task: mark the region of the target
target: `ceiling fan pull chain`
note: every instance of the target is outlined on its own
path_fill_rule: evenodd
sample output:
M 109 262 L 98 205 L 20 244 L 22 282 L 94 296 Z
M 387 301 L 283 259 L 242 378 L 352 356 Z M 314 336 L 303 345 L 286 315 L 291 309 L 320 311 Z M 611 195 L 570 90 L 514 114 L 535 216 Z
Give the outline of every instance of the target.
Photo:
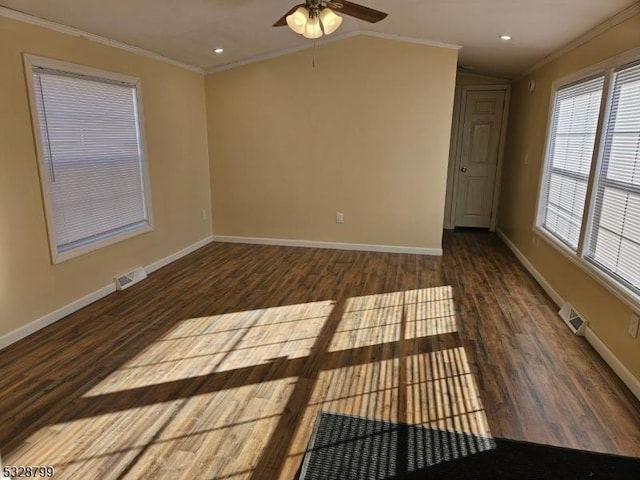
M 313 50 L 312 61 L 312 68 L 315 68 L 315 60 L 316 50 L 317 42 L 318 41 L 314 40 Z

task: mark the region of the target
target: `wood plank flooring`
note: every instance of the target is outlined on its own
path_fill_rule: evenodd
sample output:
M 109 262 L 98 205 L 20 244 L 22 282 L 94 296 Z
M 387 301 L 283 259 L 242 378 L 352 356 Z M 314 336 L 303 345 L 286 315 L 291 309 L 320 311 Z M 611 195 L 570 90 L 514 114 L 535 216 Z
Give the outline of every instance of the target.
M 555 313 L 555 306 L 496 236 L 482 231 L 445 232 L 443 257 L 214 243 L 150 275 L 144 282 L 111 295 L 0 352 L 0 454 L 5 465 L 54 465 L 57 478 L 260 479 L 295 479 L 318 410 L 435 426 L 440 428 L 640 457 L 640 404 L 584 340 L 572 335 Z

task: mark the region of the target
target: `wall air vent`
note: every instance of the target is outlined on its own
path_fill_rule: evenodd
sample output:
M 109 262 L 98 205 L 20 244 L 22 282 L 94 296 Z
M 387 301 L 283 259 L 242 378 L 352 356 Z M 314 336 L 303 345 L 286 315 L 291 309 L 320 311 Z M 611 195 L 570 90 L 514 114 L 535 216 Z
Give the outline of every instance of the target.
M 145 270 L 141 267 L 137 267 L 130 271 L 119 275 L 114 278 L 115 285 L 117 290 L 123 290 L 134 284 L 139 282 L 143 280 L 147 277 Z
M 565 303 L 559 311 L 559 315 L 565 322 L 569 327 L 573 333 L 580 336 L 584 336 L 587 324 L 587 323 L 579 312 L 576 311 L 571 304 Z

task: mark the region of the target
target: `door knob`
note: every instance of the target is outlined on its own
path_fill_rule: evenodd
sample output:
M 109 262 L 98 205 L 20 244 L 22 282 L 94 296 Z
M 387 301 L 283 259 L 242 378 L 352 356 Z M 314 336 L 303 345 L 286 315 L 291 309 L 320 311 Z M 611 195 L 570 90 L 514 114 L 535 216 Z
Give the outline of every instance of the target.
M 463 171 L 463 173 L 467 171 L 467 168 L 466 167 L 462 167 L 460 170 L 462 173 Z

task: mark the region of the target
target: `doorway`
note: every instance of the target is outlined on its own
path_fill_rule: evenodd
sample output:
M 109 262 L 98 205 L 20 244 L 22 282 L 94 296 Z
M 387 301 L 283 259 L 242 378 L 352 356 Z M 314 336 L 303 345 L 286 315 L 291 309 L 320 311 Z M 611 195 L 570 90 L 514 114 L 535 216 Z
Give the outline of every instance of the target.
M 451 189 L 450 196 L 450 210 L 448 214 L 448 223 L 450 227 L 474 227 L 495 229 L 497 203 L 499 191 L 509 95 L 509 85 L 462 86 L 459 105 L 453 122 L 454 136 L 452 146 L 455 150 L 450 171 L 454 181 L 449 183 Z

